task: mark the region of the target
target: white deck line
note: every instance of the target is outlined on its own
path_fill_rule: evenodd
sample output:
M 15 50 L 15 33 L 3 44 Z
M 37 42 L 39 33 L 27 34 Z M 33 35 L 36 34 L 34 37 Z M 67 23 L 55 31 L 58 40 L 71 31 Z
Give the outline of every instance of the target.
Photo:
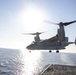
M 52 65 L 48 64 L 48 66 L 42 70 L 43 71 L 39 74 L 41 75 Z

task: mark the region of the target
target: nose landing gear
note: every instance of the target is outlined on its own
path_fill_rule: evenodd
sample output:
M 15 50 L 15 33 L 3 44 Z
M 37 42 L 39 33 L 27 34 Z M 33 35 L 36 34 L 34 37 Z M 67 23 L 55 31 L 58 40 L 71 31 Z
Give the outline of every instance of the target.
M 50 53 L 53 51 L 49 50 Z

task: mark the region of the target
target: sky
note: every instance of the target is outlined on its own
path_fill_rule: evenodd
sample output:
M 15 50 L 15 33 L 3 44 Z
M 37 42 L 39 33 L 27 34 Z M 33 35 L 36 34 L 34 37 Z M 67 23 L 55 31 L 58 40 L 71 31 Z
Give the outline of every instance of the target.
M 46 32 L 40 35 L 41 40 L 42 39 L 47 39 L 56 35 L 57 33 L 58 26 L 57 26 L 50 24 L 44 22 L 45 20 L 57 23 L 62 22 L 67 22 L 71 21 L 76 20 L 76 7 L 75 9 L 76 5 L 76 0 L 0 0 L 0 47 L 3 48 L 8 48 L 19 49 L 26 48 L 27 45 L 31 43 L 34 39 L 34 36 L 27 35 L 23 35 L 22 33 L 39 32 Z M 74 41 L 76 36 L 76 23 L 70 25 L 65 27 L 66 36 L 69 37 L 69 41 Z M 75 45 L 69 45 L 71 46 L 66 49 L 70 49 L 68 48 L 72 49 L 72 48 L 75 50 L 72 51 L 76 52 L 75 49 Z

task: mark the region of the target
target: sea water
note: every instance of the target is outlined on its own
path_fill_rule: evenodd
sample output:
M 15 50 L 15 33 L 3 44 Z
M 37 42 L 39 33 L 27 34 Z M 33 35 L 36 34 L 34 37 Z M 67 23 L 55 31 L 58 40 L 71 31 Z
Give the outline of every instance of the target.
M 46 67 L 46 65 L 50 64 L 54 64 L 69 65 L 76 66 L 76 54 L 74 53 L 53 53 L 55 52 L 51 53 L 43 51 L 32 51 L 30 54 L 29 52 L 25 50 L 21 50 L 9 49 L 0 48 L 0 75 L 37 75 L 41 72 L 44 67 Z

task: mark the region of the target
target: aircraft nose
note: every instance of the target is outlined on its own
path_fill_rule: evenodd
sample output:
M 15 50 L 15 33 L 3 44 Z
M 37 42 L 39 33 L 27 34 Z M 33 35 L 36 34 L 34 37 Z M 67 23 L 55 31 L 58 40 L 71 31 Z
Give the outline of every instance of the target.
M 33 44 L 29 45 L 25 48 L 28 49 L 32 49 L 33 48 Z
M 28 49 L 28 46 L 25 48 Z
M 31 46 L 30 45 L 25 48 L 27 49 L 31 49 Z
M 26 49 L 29 49 L 29 46 L 27 46 Z

